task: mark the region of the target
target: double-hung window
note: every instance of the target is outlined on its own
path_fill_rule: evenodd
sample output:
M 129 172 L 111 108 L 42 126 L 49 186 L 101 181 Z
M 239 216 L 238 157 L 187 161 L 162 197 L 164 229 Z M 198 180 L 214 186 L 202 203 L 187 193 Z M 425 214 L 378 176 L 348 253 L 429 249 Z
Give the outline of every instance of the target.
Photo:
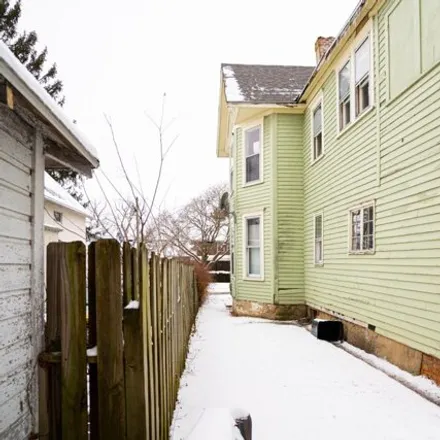
M 249 217 L 245 218 L 245 243 L 246 247 L 245 252 L 245 258 L 246 276 L 252 278 L 262 278 L 262 270 L 261 233 L 261 216 L 256 216 L 254 217 Z
M 354 47 L 347 61 L 338 73 L 338 101 L 339 123 L 339 130 L 341 131 L 362 114 L 372 105 L 371 64 L 371 39 L 368 35 L 361 43 Z
M 312 122 L 313 128 L 313 159 L 314 161 L 321 157 L 323 153 L 323 120 L 322 105 L 321 101 L 315 108 L 313 112 L 313 117 Z
M 374 221 L 374 205 L 372 203 L 362 207 L 354 209 L 350 211 L 350 252 L 355 253 L 366 253 L 374 251 L 374 232 L 375 228 Z
M 355 52 L 355 111 L 356 117 L 358 116 L 366 109 L 370 106 L 370 91 L 369 93 L 370 85 L 370 43 L 368 37 L 358 48 Z
M 351 120 L 351 89 L 350 85 L 351 69 L 351 64 L 349 60 L 339 72 L 339 126 L 341 130 L 349 124 Z
M 323 218 L 322 214 L 316 214 L 314 217 L 314 264 L 323 264 Z
M 260 126 L 256 126 L 247 130 L 244 132 L 245 144 L 245 183 L 259 182 L 261 178 L 260 171 L 260 156 L 261 130 Z

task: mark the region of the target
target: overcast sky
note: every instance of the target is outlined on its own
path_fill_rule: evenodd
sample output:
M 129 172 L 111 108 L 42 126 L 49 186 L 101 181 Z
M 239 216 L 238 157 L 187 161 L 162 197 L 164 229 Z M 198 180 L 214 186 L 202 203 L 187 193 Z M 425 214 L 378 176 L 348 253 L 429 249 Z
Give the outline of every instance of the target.
M 22 28 L 37 31 L 41 43 L 48 46 L 50 60 L 57 62 L 66 97 L 66 110 L 96 146 L 100 157 L 101 168 L 123 192 L 127 192 L 103 113 L 110 115 L 129 173 L 150 197 L 158 169 L 158 143 L 155 129 L 145 114 L 159 121 L 163 92 L 167 93 L 165 121 L 175 120 L 168 132 L 168 141 L 178 134 L 178 139 L 166 160 L 159 198 L 170 208 L 180 205 L 211 184 L 228 180 L 228 159 L 216 159 L 216 140 L 220 66 L 222 62 L 245 63 L 315 65 L 314 43 L 317 37 L 337 35 L 359 0 L 273 0 L 262 2 L 254 0 L 125 0 L 23 0 Z M 98 197 L 99 191 L 93 184 L 89 190 Z M 104 183 L 104 176 L 98 171 L 97 176 Z

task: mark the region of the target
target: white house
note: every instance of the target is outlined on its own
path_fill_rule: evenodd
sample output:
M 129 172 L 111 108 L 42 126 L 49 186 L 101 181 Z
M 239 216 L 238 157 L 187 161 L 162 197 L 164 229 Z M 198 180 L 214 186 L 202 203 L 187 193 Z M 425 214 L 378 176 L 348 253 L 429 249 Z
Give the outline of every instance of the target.
M 45 248 L 49 242 L 60 241 L 68 242 L 73 241 L 81 241 L 86 242 L 86 222 L 88 214 L 87 210 L 75 199 L 70 195 L 68 191 L 64 188 L 47 173 L 45 173 L 44 190 L 44 234 Z
M 0 42 L 0 436 L 2 440 L 30 438 L 31 433 L 43 438 L 44 433 L 39 433 L 38 418 L 38 373 L 37 358 L 43 347 L 44 263 L 44 175 L 45 169 L 72 169 L 89 176 L 99 164 L 95 150 L 47 93 L 4 44 Z

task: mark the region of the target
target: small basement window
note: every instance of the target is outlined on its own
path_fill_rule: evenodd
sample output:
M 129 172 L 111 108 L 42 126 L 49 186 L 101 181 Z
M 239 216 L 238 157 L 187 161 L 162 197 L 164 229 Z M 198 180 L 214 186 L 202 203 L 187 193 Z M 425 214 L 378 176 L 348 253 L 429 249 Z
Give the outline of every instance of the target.
M 374 231 L 375 227 L 374 222 L 374 207 L 372 203 L 363 207 L 350 211 L 350 253 L 364 253 L 373 252 L 375 244 L 374 241 Z
M 63 221 L 63 213 L 58 211 L 55 211 L 53 212 L 54 216 L 54 220 L 59 223 L 62 223 Z

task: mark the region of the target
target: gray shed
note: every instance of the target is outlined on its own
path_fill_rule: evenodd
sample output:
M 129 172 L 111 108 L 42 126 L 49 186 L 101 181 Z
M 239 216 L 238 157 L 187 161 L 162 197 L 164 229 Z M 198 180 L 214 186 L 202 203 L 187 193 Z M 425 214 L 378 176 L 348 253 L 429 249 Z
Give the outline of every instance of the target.
M 43 233 L 44 211 L 44 172 L 48 169 L 72 169 L 88 176 L 99 164 L 95 150 L 36 80 L 14 56 L 4 44 L 0 42 L 0 435 L 0 439 L 26 439 L 32 433 L 38 433 L 38 381 L 37 357 L 42 349 L 43 338 L 44 270 L 44 242 Z

